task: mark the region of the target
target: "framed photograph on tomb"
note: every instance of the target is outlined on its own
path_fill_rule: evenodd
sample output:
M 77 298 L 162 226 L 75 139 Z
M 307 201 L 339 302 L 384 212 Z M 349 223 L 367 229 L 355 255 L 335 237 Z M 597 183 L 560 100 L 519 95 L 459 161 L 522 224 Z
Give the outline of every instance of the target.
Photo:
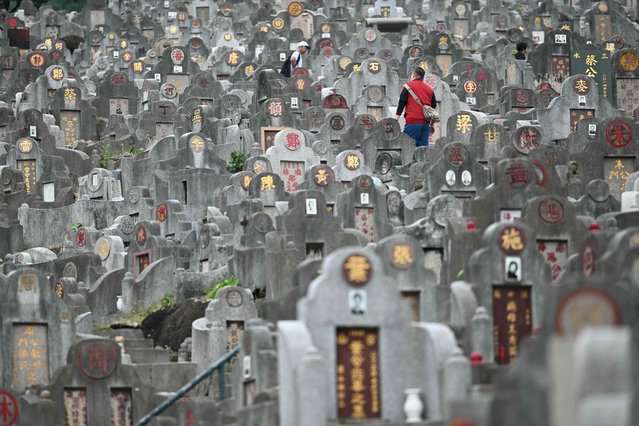
M 260 132 L 261 132 L 260 145 L 264 154 L 268 148 L 274 146 L 274 141 L 276 134 L 282 130 L 286 129 L 286 127 L 261 127 Z
M 521 282 L 522 274 L 521 257 L 507 256 L 506 255 L 505 260 L 504 274 L 506 282 Z
M 348 294 L 348 304 L 349 310 L 352 315 L 362 315 L 366 313 L 367 309 L 367 295 L 365 290 L 350 290 Z

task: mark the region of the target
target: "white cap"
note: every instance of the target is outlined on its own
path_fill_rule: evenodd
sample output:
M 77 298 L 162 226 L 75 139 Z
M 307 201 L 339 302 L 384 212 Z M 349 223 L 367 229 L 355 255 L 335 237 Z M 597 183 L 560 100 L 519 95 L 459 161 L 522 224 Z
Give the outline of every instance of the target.
M 306 47 L 308 48 L 309 46 L 307 42 L 306 41 L 302 41 L 298 43 L 298 48 L 301 47 Z

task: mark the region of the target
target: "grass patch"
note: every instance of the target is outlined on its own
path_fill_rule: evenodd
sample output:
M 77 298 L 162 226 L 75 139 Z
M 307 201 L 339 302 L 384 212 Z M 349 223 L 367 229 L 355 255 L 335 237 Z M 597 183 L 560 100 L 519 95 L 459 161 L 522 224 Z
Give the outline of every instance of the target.
M 165 294 L 159 301 L 146 308 L 136 310 L 125 314 L 121 314 L 115 321 L 110 324 L 94 326 L 94 330 L 104 330 L 111 329 L 113 324 L 123 325 L 135 328 L 139 327 L 143 320 L 150 315 L 163 309 L 167 309 L 175 305 L 175 295 Z
M 220 290 L 225 287 L 236 286 L 239 284 L 239 280 L 235 277 L 230 277 L 222 281 L 218 282 L 212 287 L 204 291 L 204 293 L 207 299 L 210 300 L 214 299 Z

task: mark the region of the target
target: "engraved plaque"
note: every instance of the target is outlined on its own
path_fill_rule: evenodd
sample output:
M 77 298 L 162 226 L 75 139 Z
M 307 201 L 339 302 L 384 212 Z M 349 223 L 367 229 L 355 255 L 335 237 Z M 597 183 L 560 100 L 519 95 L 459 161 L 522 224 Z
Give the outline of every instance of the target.
M 378 346 L 378 328 L 336 328 L 336 377 L 337 417 L 341 419 L 354 419 L 358 420 L 381 417 L 380 378 L 379 372 L 380 366 Z
M 518 354 L 521 340 L 531 334 L 532 330 L 531 289 L 529 286 L 493 286 L 493 336 L 495 359 L 496 364 L 509 364 Z
M 48 367 L 48 351 L 47 326 L 40 324 L 14 324 L 12 336 L 13 388 L 17 390 L 23 390 L 29 386 L 39 384 L 44 384 L 48 383 L 49 376 Z

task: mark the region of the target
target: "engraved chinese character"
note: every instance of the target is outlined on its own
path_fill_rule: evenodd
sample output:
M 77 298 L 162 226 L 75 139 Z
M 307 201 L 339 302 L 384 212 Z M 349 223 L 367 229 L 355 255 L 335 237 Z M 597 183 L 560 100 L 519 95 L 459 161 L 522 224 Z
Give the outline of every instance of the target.
M 64 96 L 65 100 L 70 101 L 75 101 L 76 99 L 76 93 L 74 89 L 70 88 L 65 88 L 64 91 Z
M 500 134 L 496 129 L 490 128 L 484 133 L 487 142 L 492 143 L 496 142 L 497 138 L 501 135 Z
M 64 72 L 62 68 L 53 68 L 51 72 L 51 75 L 53 79 L 57 81 L 62 80 L 64 76 Z
M 344 265 L 344 269 L 346 274 L 346 278 L 349 283 L 356 284 L 363 284 L 367 282 L 369 278 L 371 265 L 366 257 L 361 255 L 353 255 L 349 257 Z
M 276 187 L 274 183 L 273 177 L 272 175 L 268 175 L 260 178 L 261 180 L 261 190 L 264 191 L 268 191 L 272 190 Z
M 393 254 L 392 252 L 393 259 L 393 263 L 403 266 L 410 265 L 414 262 L 411 247 L 408 245 L 400 244 L 402 245 L 396 245 L 393 249 Z
M 239 56 L 237 52 L 233 51 L 231 52 L 230 52 L 227 59 L 227 63 L 234 66 L 238 64 L 239 62 Z
M 471 119 L 470 115 L 464 114 L 456 116 L 456 130 L 461 133 L 465 134 L 471 131 L 472 125 Z
M 324 186 L 328 184 L 328 177 L 327 170 L 323 169 L 319 169 L 315 175 L 315 181 L 317 185 L 321 185 Z
M 280 117 L 283 113 L 283 104 L 280 102 L 271 102 L 268 106 L 268 112 L 271 116 L 276 117 Z
M 588 84 L 586 80 L 580 78 L 575 82 L 575 86 L 574 87 L 577 92 L 582 93 L 586 93 L 589 89 Z
M 509 228 L 502 234 L 501 239 L 501 244 L 502 248 L 508 251 L 518 251 L 523 250 L 524 247 L 520 231 L 515 228 Z
M 346 158 L 346 167 L 351 170 L 353 170 L 357 169 L 360 165 L 359 158 L 355 155 L 348 155 Z
M 89 368 L 91 370 L 101 370 L 104 372 L 108 372 L 107 361 L 107 354 L 105 348 L 88 348 Z
M 518 165 L 510 165 L 507 169 L 506 173 L 510 178 L 510 185 L 519 184 L 528 184 L 528 170 L 524 169 L 521 163 L 516 164 Z

